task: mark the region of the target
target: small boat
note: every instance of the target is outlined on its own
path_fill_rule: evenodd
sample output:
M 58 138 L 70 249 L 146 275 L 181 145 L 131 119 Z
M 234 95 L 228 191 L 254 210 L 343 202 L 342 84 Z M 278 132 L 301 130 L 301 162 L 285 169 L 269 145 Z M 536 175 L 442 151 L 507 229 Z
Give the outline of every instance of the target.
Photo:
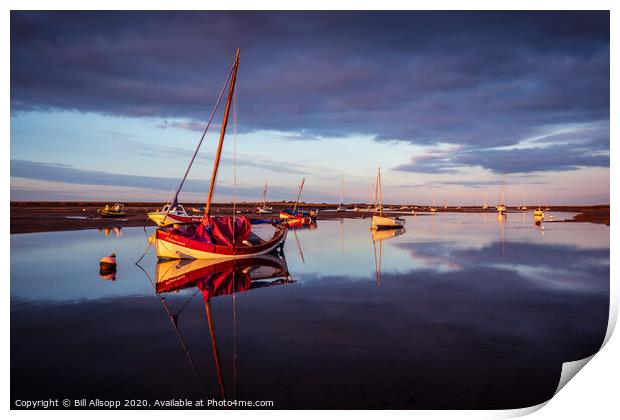
M 399 217 L 391 217 L 383 215 L 383 205 L 382 198 L 381 181 L 380 166 L 378 169 L 376 186 L 375 195 L 375 209 L 378 205 L 378 214 L 373 214 L 372 220 L 371 229 L 385 229 L 404 228 L 405 220 Z
M 315 221 L 318 214 L 318 209 L 314 210 L 302 210 L 297 208 L 299 201 L 305 182 L 305 178 L 303 178 L 300 185 L 298 195 L 296 200 L 292 209 L 285 209 L 280 211 L 279 215 L 280 219 L 287 221 L 296 221 L 296 223 L 309 224 Z
M 318 210 L 312 210 L 290 209 L 286 209 L 281 211 L 279 215 L 280 219 L 286 220 L 288 222 L 292 221 L 304 223 L 308 224 L 314 222 L 318 214 Z
M 537 222 L 539 225 L 542 220 L 544 220 L 544 219 L 545 216 L 543 210 L 542 210 L 539 205 L 538 209 L 534 210 L 533 215 L 535 222 Z
M 489 205 L 488 204 L 486 194 L 484 197 L 482 208 L 482 210 L 487 211 L 489 209 Z
M 346 212 L 346 208 L 343 203 L 344 189 L 344 174 L 342 177 L 342 186 L 341 190 L 340 203 L 336 210 L 336 211 L 341 212 Z
M 429 207 L 429 211 L 435 213 L 437 210 L 435 206 L 435 193 L 433 190 L 432 204 L 433 205 Z
M 188 214 L 182 205 L 174 203 L 164 205 L 161 210 L 148 213 L 148 217 L 159 226 L 177 225 L 191 223 L 198 223 L 202 220 L 202 216 L 196 216 Z
M 126 215 L 124 209 L 124 205 L 119 203 L 115 203 L 115 204 L 111 206 L 106 204 L 103 209 L 98 209 L 98 214 L 103 217 L 125 217 Z
M 505 204 L 505 178 L 503 175 L 502 180 L 502 186 L 501 190 L 499 203 L 497 204 L 496 209 L 497 212 L 502 215 L 506 214 L 507 208 Z
M 213 194 L 215 187 L 221 154 L 234 92 L 239 61 L 239 48 L 237 50 L 233 66 L 225 83 L 202 138 L 204 137 L 220 100 L 228 85 L 228 95 L 219 138 L 205 211 L 199 224 L 185 224 L 178 227 L 159 227 L 155 233 L 155 246 L 158 259 L 216 259 L 247 258 L 270 253 L 278 247 L 282 247 L 286 238 L 287 230 L 286 224 L 269 223 L 274 227 L 272 237 L 264 239 L 252 232 L 250 220 L 245 216 L 211 216 L 210 212 Z M 196 157 L 197 148 L 192 159 Z
M 256 208 L 256 212 L 259 214 L 269 214 L 273 213 L 273 207 L 267 206 L 266 196 L 267 192 L 267 183 L 265 183 L 265 185 L 263 193 L 263 198 L 262 205 Z

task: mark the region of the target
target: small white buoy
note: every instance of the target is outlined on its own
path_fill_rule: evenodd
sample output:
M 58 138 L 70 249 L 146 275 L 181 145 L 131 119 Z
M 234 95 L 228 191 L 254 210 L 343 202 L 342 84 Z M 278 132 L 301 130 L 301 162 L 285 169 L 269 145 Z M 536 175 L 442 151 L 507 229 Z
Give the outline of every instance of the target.
M 116 256 L 114 252 L 109 256 L 103 257 L 100 261 L 100 275 L 103 280 L 110 280 L 114 281 L 116 276 Z

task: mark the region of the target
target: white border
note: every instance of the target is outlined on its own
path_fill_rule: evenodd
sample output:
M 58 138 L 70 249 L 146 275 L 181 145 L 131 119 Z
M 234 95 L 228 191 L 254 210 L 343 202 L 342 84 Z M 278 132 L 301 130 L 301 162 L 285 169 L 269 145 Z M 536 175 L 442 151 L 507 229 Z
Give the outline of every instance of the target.
M 617 84 L 614 75 L 618 74 L 618 17 L 614 2 L 597 0 L 585 1 L 566 0 L 542 1 L 523 0 L 519 1 L 449 1 L 415 2 L 386 0 L 375 2 L 361 0 L 335 1 L 318 0 L 297 2 L 266 0 L 259 2 L 242 1 L 230 2 L 180 1 L 173 2 L 156 0 L 145 3 L 133 0 L 117 0 L 81 2 L 73 0 L 63 0 L 52 2 L 27 0 L 19 1 L 10 0 L 3 3 L 8 6 L 2 17 L 4 66 L 0 67 L 3 77 L 6 97 L 2 104 L 5 117 L 2 122 L 5 139 L 3 143 L 5 164 L 0 166 L 6 179 L 2 191 L 10 202 L 10 172 L 9 168 L 10 150 L 10 107 L 8 98 L 10 90 L 10 75 L 8 63 L 10 43 L 10 9 L 22 10 L 33 9 L 143 9 L 146 3 L 151 9 L 170 9 L 173 5 L 175 10 L 208 9 L 216 10 L 227 9 L 305 10 L 320 9 L 374 10 L 381 9 L 461 10 L 611 10 L 611 139 L 617 128 Z M 570 381 L 548 404 L 522 410 L 494 411 L 358 411 L 339 411 L 335 412 L 305 411 L 292 412 L 280 411 L 270 412 L 264 411 L 252 412 L 252 417 L 259 419 L 289 419 L 292 413 L 295 417 L 314 419 L 318 416 L 334 415 L 359 419 L 387 416 L 394 418 L 415 416 L 439 418 L 514 417 L 545 407 L 532 415 L 541 419 L 557 418 L 580 419 L 586 416 L 594 418 L 611 418 L 618 414 L 617 386 L 618 382 L 620 346 L 617 338 L 610 340 L 601 352 L 592 359 L 579 375 L 579 379 Z M 162 411 L 138 414 L 168 419 L 172 416 L 194 417 L 202 419 L 206 416 L 224 418 L 243 416 L 244 412 L 217 411 L 199 412 Z M 3 362 L 2 405 L 6 411 L 9 407 L 9 387 L 10 371 L 9 344 L 7 339 L 1 349 Z M 17 418 L 29 418 L 42 415 L 53 418 L 76 418 L 84 416 L 83 412 L 71 411 L 40 412 L 28 411 L 11 411 L 9 416 Z M 618 307 L 617 266 L 612 263 L 611 272 L 612 300 L 610 313 L 612 317 L 607 340 L 617 317 Z M 6 305 L 3 327 L 4 337 L 9 338 L 10 264 L 6 263 L 4 282 Z M 616 178 L 614 147 L 611 143 L 611 207 L 615 209 L 619 190 Z M 98 411 L 87 413 L 92 418 L 125 417 L 134 416 L 139 413 Z M 4 255 L 10 255 L 9 224 L 5 223 L 1 228 L 3 232 L 2 250 Z M 620 261 L 617 249 L 611 246 L 611 261 Z M 5 205 L 0 210 L 5 221 L 9 219 L 9 206 Z M 612 223 L 611 230 L 611 244 L 616 243 L 617 231 Z

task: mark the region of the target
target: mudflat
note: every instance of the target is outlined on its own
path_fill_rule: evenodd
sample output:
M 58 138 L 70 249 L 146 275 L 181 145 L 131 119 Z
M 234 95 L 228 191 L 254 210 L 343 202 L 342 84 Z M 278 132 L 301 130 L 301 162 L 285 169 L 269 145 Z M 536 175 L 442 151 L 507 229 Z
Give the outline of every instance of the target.
M 144 202 L 125 203 L 126 217 L 116 218 L 102 217 L 96 212 L 109 202 L 21 202 L 11 202 L 10 220 L 11 224 L 10 234 L 101 228 L 151 226 L 155 224 L 148 219 L 147 213 L 161 208 L 164 203 Z M 586 222 L 610 224 L 610 205 L 599 205 L 597 206 L 553 206 L 550 211 L 577 212 L 580 214 L 564 222 Z M 270 203 L 275 212 L 270 215 L 257 215 L 255 210 L 258 203 L 240 203 L 233 207 L 232 203 L 218 203 L 213 205 L 213 215 L 232 215 L 234 211 L 250 218 L 264 218 L 277 217 L 280 210 L 292 207 L 292 202 Z M 370 217 L 372 213 L 364 210 L 354 211 L 354 205 L 350 205 L 346 212 L 335 212 L 336 204 L 316 203 L 302 203 L 298 208 L 305 209 L 319 209 L 318 221 L 337 218 L 359 218 Z M 438 212 L 486 212 L 478 207 L 450 207 L 437 209 Z M 406 210 L 384 211 L 389 215 L 411 214 L 413 205 Z M 427 207 L 418 205 L 415 212 L 421 215 L 430 215 Z M 193 207 L 199 209 L 203 204 L 195 203 L 186 203 L 185 207 L 188 211 Z M 361 209 L 367 208 L 368 204 L 358 204 Z M 487 212 L 494 213 L 494 209 L 489 209 Z

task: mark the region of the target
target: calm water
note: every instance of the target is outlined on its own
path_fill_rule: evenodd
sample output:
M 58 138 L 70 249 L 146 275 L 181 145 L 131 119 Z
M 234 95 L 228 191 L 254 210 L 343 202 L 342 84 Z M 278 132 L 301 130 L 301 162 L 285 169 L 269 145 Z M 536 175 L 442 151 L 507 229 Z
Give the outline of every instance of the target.
M 280 278 L 264 278 L 250 289 L 244 279 L 250 268 L 171 267 L 191 274 L 193 269 L 211 270 L 198 284 L 186 283 L 183 289 L 156 295 L 153 282 L 166 279 L 170 267 L 157 269 L 153 248 L 141 262 L 146 274 L 134 264 L 148 244 L 142 228 L 124 228 L 120 237 L 97 230 L 11 235 L 11 398 L 16 399 L 71 398 L 127 399 L 218 398 L 274 401 L 274 408 L 516 408 L 539 404 L 554 395 L 563 362 L 587 357 L 599 349 L 606 331 L 609 303 L 609 227 L 594 224 L 546 223 L 543 230 L 534 227 L 530 214 L 510 214 L 501 222 L 495 214 L 443 214 L 407 218 L 405 234 L 372 242 L 368 219 L 319 221 L 317 229 L 289 232 L 284 251 L 287 264 L 278 263 Z M 103 280 L 99 274 L 98 259 L 116 251 L 119 265 L 115 281 Z M 573 215 L 553 213 L 560 220 Z M 177 317 L 176 331 L 169 313 Z

